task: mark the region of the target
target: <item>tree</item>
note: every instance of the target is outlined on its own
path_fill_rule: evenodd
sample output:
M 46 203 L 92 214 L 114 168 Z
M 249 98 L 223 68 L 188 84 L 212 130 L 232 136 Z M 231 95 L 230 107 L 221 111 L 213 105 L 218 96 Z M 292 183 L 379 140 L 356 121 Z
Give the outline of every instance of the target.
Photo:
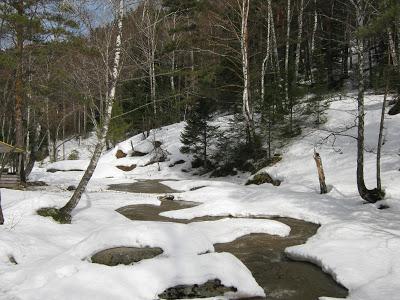
M 210 113 L 211 111 L 211 103 L 207 100 L 198 100 L 189 118 L 187 119 L 185 128 L 181 135 L 181 142 L 185 145 L 181 147 L 181 153 L 193 153 L 195 158 L 201 161 L 204 169 L 209 168 L 208 161 L 209 154 L 208 152 L 216 133 L 217 127 L 209 124 L 212 118 Z
M 383 198 L 383 193 L 376 188 L 371 190 L 367 189 L 364 177 L 364 157 L 365 137 L 364 133 L 365 115 L 364 97 L 365 93 L 365 76 L 364 72 L 365 52 L 365 44 L 364 37 L 358 34 L 355 48 L 358 60 L 357 68 L 358 86 L 358 93 L 357 97 L 358 109 L 357 118 L 358 122 L 357 127 L 357 186 L 360 196 L 367 201 L 373 203 Z M 367 4 L 365 0 L 351 0 L 351 3 L 355 11 L 356 24 L 356 28 L 361 29 L 366 25 L 367 11 Z
M 97 125 L 97 137 L 98 139 L 91 159 L 89 165 L 86 170 L 71 198 L 64 207 L 58 210 L 51 210 L 43 211 L 42 215 L 49 215 L 61 223 L 71 223 L 71 213 L 78 204 L 95 170 L 103 149 L 106 143 L 106 140 L 109 129 L 112 113 L 113 106 L 116 96 L 116 90 L 120 72 L 121 64 L 122 40 L 122 36 L 124 12 L 124 0 L 120 0 L 116 3 L 115 14 L 116 35 L 113 49 L 103 49 L 103 51 L 114 50 L 114 58 L 111 67 L 111 71 L 108 75 L 109 88 L 105 102 L 105 108 L 104 115 L 100 124 Z M 108 61 L 106 61 L 106 67 L 108 70 Z
M 27 88 L 26 83 L 26 79 L 27 75 L 25 63 L 26 47 L 28 43 L 37 44 L 43 43 L 45 38 L 52 34 L 55 38 L 68 35 L 69 29 L 76 28 L 76 24 L 72 20 L 67 17 L 66 10 L 61 2 L 53 0 L 38 0 L 34 1 L 18 0 L 4 0 L 0 5 L 0 16 L 2 20 L 2 33 L 9 47 L 13 47 L 15 51 L 14 66 L 15 77 L 14 90 L 14 112 L 15 146 L 25 149 L 30 147 L 25 147 L 25 137 L 28 136 L 24 127 L 24 115 L 26 111 L 25 104 L 27 96 L 26 93 Z M 21 179 L 25 182 L 24 162 L 23 158 L 20 164 Z

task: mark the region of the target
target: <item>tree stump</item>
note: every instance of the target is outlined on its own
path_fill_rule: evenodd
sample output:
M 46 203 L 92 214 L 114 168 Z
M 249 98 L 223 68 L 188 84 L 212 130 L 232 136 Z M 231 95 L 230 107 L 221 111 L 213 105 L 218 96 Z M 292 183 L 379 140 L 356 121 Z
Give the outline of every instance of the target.
M 314 159 L 316 163 L 318 174 L 320 186 L 320 192 L 321 194 L 325 194 L 329 191 L 327 191 L 327 187 L 325 181 L 325 176 L 322 163 L 322 160 L 319 153 L 317 153 L 314 149 Z

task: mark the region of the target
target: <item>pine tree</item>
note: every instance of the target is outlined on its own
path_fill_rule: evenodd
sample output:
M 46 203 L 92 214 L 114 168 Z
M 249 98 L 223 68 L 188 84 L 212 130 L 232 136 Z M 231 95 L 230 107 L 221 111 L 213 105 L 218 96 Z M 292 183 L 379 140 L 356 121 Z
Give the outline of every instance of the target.
M 198 100 L 195 105 L 193 110 L 181 135 L 181 142 L 185 145 L 181 147 L 181 153 L 192 153 L 195 159 L 200 160 L 204 169 L 209 168 L 208 159 L 209 153 L 209 149 L 212 144 L 216 134 L 217 127 L 210 124 L 212 118 L 211 113 L 211 103 L 207 100 Z

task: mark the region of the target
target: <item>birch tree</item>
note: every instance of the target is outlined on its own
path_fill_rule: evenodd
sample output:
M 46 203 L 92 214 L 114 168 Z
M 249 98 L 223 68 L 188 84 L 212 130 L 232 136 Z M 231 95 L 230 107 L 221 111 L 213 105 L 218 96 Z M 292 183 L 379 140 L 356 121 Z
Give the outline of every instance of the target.
M 255 129 L 252 108 L 250 102 L 250 81 L 249 52 L 249 44 L 248 21 L 250 6 L 250 0 L 241 0 L 243 1 L 239 4 L 241 13 L 241 27 L 240 40 L 242 59 L 243 83 L 243 96 L 242 109 L 243 115 L 245 120 L 248 133 L 249 143 L 253 142 L 255 135 Z
M 78 204 L 95 170 L 103 149 L 106 143 L 106 139 L 109 128 L 112 112 L 112 110 L 116 95 L 116 89 L 120 71 L 121 63 L 121 57 L 122 35 L 124 11 L 124 0 L 119 0 L 118 6 L 117 4 L 115 21 L 117 29 L 117 34 L 115 39 L 114 56 L 111 72 L 109 80 L 110 85 L 105 102 L 105 109 L 103 119 L 98 129 L 98 140 L 88 167 L 85 172 L 77 188 L 71 198 L 66 205 L 59 210 L 58 221 L 67 223 L 71 222 L 71 213 Z

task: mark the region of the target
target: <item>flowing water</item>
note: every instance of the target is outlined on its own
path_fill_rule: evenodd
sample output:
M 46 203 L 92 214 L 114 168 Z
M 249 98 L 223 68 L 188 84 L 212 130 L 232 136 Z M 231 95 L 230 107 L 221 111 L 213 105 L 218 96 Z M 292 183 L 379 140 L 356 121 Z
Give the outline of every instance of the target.
M 271 218 L 291 226 L 291 234 L 287 237 L 281 237 L 265 234 L 252 234 L 241 237 L 232 242 L 216 244 L 214 249 L 218 252 L 227 252 L 231 253 L 241 260 L 248 268 L 260 286 L 266 291 L 267 299 L 276 300 L 316 300 L 322 296 L 342 298 L 346 297 L 348 293 L 346 289 L 335 282 L 330 275 L 326 274 L 318 267 L 310 263 L 291 260 L 284 254 L 284 248 L 305 243 L 307 239 L 315 234 L 319 226 L 315 224 L 299 220 L 287 218 Z M 121 208 L 117 211 L 131 220 L 157 221 L 187 223 L 220 219 L 223 217 L 204 217 L 188 220 L 178 220 L 158 215 L 162 212 L 187 208 L 197 205 L 196 203 L 183 201 L 162 201 L 161 206 L 145 205 L 134 205 Z M 110 189 L 136 193 L 170 193 L 177 192 L 155 180 L 148 180 L 127 184 L 110 186 Z

